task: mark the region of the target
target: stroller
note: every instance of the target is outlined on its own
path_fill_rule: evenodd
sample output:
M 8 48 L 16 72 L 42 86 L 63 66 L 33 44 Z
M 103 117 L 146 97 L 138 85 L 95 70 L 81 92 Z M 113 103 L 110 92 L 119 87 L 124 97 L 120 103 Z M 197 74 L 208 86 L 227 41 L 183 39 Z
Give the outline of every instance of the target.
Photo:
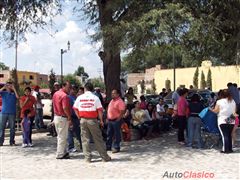
M 210 149 L 216 147 L 220 147 L 221 143 L 221 137 L 220 132 L 218 128 L 217 119 L 217 115 L 209 110 L 208 110 L 204 116 L 204 117 L 201 118 L 203 124 L 202 129 L 202 134 L 203 144 L 205 148 Z

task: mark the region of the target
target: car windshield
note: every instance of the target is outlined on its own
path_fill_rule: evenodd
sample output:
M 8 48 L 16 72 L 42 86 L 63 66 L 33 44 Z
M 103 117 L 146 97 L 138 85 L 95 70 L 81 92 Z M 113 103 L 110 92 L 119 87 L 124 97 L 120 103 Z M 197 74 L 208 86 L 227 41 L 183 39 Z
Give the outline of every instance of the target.
M 44 99 L 51 99 L 51 94 L 43 92 L 39 93 L 41 94 L 41 98 Z

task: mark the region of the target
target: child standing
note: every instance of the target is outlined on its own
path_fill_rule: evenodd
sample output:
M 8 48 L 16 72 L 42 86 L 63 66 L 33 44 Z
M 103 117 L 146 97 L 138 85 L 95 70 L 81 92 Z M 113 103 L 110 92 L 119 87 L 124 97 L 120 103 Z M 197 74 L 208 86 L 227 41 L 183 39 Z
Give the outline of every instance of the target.
M 28 109 L 24 111 L 24 118 L 23 118 L 21 123 L 23 135 L 23 142 L 22 146 L 23 148 L 28 147 L 32 147 L 30 141 L 30 125 L 31 123 L 29 118 L 31 115 L 31 111 Z

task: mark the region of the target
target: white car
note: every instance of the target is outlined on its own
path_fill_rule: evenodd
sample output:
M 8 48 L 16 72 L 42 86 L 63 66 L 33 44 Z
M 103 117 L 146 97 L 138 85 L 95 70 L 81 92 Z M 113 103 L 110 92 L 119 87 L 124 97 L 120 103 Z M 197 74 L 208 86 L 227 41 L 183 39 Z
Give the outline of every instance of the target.
M 46 118 L 46 117 L 51 118 L 52 112 L 52 101 L 50 91 L 49 92 L 45 90 L 45 91 L 42 89 L 40 89 L 40 91 L 42 99 L 42 103 L 44 104 L 43 109 L 43 117 Z
M 46 117 L 51 117 L 52 111 L 52 100 L 50 99 L 42 99 L 42 103 L 44 104 L 43 111 L 43 116 Z

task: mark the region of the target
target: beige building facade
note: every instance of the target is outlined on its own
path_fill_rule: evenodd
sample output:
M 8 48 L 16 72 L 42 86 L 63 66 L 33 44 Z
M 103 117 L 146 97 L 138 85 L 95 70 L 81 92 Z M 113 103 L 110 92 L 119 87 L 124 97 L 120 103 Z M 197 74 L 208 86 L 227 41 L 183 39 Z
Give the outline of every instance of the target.
M 37 77 L 37 85 L 41 85 L 44 84 L 48 85 L 48 79 L 49 79 L 48 75 L 44 74 L 38 74 Z
M 210 68 L 212 75 L 212 89 L 213 91 L 217 91 L 221 89 L 226 88 L 228 82 L 237 83 L 239 87 L 240 85 L 240 66 L 233 65 L 231 66 L 212 66 L 212 65 L 211 61 L 203 61 L 201 67 L 199 67 L 199 78 L 198 76 L 199 88 L 200 86 L 201 74 L 202 70 L 205 76 L 205 80 L 207 79 L 207 75 Z M 176 88 L 183 85 L 187 88 L 189 88 L 189 86 L 193 84 L 193 77 L 196 70 L 196 66 L 191 68 L 177 68 L 176 71 Z M 163 87 L 164 89 L 166 80 L 170 80 L 171 82 L 171 88 L 173 91 L 173 69 L 163 69 L 155 71 L 154 76 L 155 81 L 157 90 L 157 92 L 160 92 Z
M 11 72 L 8 70 L 0 70 L 0 83 L 6 83 L 7 81 L 11 79 Z
M 40 74 L 36 72 L 22 71 L 17 71 L 18 80 L 20 87 L 30 86 L 37 85 L 48 84 L 48 75 L 42 74 Z M 11 75 L 11 71 L 9 70 L 1 70 L 0 73 L 0 83 L 5 83 L 9 80 L 12 79 Z
M 129 75 L 128 73 L 127 82 L 128 87 L 134 87 L 138 85 L 140 81 L 144 80 L 145 78 L 145 73 L 130 73 Z
M 144 80 L 145 82 L 146 89 L 151 89 L 151 82 L 154 78 L 154 75 L 156 71 L 161 70 L 161 65 L 156 65 L 155 67 L 149 68 L 145 70 L 145 73 L 130 73 L 128 74 L 127 83 L 128 87 L 134 87 L 138 86 L 140 81 Z

